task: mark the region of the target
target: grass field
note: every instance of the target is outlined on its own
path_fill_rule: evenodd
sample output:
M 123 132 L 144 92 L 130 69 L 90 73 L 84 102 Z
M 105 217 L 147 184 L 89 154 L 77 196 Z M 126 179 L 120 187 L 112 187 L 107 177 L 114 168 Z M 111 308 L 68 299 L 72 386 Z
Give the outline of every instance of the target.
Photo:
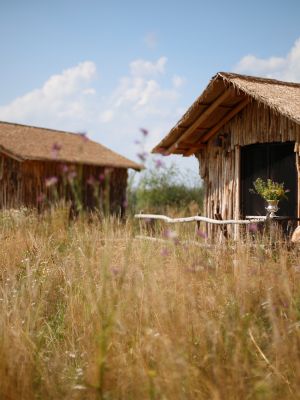
M 169 399 L 300 399 L 300 257 L 297 249 L 287 250 L 283 243 L 276 243 L 272 246 L 262 241 L 227 245 L 222 244 L 207 248 L 170 239 L 166 244 L 132 239 L 137 229 L 131 220 L 124 224 L 114 220 L 86 222 L 82 219 L 68 226 L 65 210 L 59 209 L 42 217 L 23 211 L 0 214 L 1 255 L 0 332 L 0 399 Z

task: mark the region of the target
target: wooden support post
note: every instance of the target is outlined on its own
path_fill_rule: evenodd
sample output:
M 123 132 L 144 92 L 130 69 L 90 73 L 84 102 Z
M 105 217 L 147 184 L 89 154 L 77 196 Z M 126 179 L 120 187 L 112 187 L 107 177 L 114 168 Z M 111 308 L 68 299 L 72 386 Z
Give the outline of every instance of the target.
M 297 142 L 296 149 L 296 159 L 297 177 L 297 217 L 300 218 L 300 157 L 299 153 L 300 149 L 299 145 Z
M 234 164 L 235 172 L 235 178 L 234 176 L 235 184 L 235 200 L 233 214 L 233 218 L 238 220 L 239 218 L 240 220 L 240 200 L 241 202 L 240 189 L 241 185 L 240 184 L 240 176 L 241 160 L 240 156 L 241 152 L 239 146 L 236 146 L 234 150 L 235 154 L 235 166 Z M 240 228 L 238 225 L 234 226 L 234 240 L 238 240 L 240 236 Z
M 220 228 L 222 233 L 225 238 L 226 239 L 228 240 L 229 239 L 228 228 L 227 230 L 227 225 L 220 225 Z M 218 205 L 216 210 L 215 217 L 215 218 L 220 221 L 222 221 L 222 217 L 220 213 L 220 209 Z

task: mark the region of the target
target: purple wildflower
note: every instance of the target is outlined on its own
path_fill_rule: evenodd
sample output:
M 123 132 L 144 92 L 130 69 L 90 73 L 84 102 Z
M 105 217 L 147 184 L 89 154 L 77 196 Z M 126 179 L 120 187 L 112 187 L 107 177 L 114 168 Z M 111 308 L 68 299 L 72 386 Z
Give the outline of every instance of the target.
M 167 248 L 163 248 L 161 251 L 161 256 L 165 257 L 169 256 L 170 253 L 168 249 Z
M 166 229 L 163 234 L 165 238 L 166 238 L 173 241 L 174 244 L 177 245 L 179 244 L 179 240 L 178 235 L 176 231 L 172 231 L 171 229 Z
M 83 138 L 81 139 L 85 142 L 89 141 L 89 139 L 86 132 L 79 132 L 79 135 Z
M 46 199 L 46 195 L 44 193 L 40 193 L 37 197 L 37 202 L 40 203 L 41 203 Z
M 69 181 L 73 181 L 76 177 L 77 175 L 76 171 L 72 170 L 73 171 L 70 171 L 68 175 L 68 179 Z
M 204 239 L 206 239 L 207 238 L 207 234 L 201 230 L 199 228 L 196 233 L 198 237 L 200 237 Z
M 64 174 L 68 172 L 69 168 L 68 165 L 64 164 L 61 166 L 61 169 Z
M 100 175 L 99 173 L 99 179 L 100 183 L 104 181 L 105 179 L 105 174 L 101 173 Z
M 121 270 L 119 267 L 115 266 L 114 266 L 110 268 L 110 271 L 112 275 L 117 276 L 120 274 Z
M 62 147 L 59 143 L 55 142 L 54 144 L 53 142 L 52 149 L 52 150 L 59 151 L 60 151 Z
M 147 158 L 148 154 L 145 152 L 141 152 L 137 154 L 137 155 L 142 162 L 145 162 Z
M 55 158 L 57 158 L 60 150 L 61 150 L 62 146 L 59 143 L 55 142 L 54 142 L 52 146 L 52 156 Z
M 92 176 L 90 176 L 87 181 L 87 184 L 93 186 L 96 184 L 96 181 L 94 177 Z
M 177 237 L 178 236 L 176 231 L 172 231 L 171 229 L 166 229 L 164 232 L 164 237 L 168 239 L 175 240 Z
M 258 228 L 257 224 L 253 223 L 251 223 L 250 225 L 249 223 L 248 230 L 250 233 L 256 233 L 258 232 Z
M 143 128 L 140 128 L 140 130 L 145 138 L 147 135 L 148 137 L 149 131 Z
M 50 187 L 56 185 L 58 181 L 58 178 L 55 176 L 51 176 L 53 177 L 46 178 L 45 182 L 45 186 L 48 187 Z
M 153 162 L 155 162 L 155 167 L 158 169 L 162 168 L 163 166 L 164 168 L 164 164 L 162 160 L 158 159 L 157 159 Z

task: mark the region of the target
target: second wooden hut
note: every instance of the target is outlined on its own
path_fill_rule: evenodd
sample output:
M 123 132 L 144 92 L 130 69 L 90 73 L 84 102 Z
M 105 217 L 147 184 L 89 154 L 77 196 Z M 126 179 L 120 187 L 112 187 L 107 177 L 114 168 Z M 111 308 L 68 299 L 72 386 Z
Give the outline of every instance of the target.
M 142 166 L 89 139 L 84 135 L 5 122 L 0 122 L 0 208 L 18 208 L 22 206 L 42 208 L 62 198 L 71 203 L 74 213 L 80 208 L 92 210 L 96 209 L 120 215 L 124 214 L 126 203 L 126 193 L 128 169 L 141 170 Z

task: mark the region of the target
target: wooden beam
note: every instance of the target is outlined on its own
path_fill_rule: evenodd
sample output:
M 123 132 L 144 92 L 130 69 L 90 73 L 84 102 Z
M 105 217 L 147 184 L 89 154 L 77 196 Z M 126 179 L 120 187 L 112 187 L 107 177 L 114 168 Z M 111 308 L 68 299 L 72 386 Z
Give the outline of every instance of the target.
M 207 145 L 203 143 L 200 143 L 196 144 L 185 152 L 184 156 L 187 157 L 192 155 L 198 151 L 199 150 L 201 150 L 207 147 Z
M 212 137 L 228 122 L 248 104 L 250 100 L 247 96 L 244 100 L 243 100 L 234 108 L 228 113 L 224 116 L 224 118 L 220 121 L 204 135 L 200 138 L 202 143 L 206 142 Z
M 214 101 L 197 119 L 173 144 L 166 149 L 165 154 L 166 155 L 168 155 L 172 153 L 178 146 L 181 141 L 185 139 L 191 134 L 192 134 L 197 127 L 203 122 L 204 122 L 211 113 L 224 101 L 235 91 L 231 88 L 230 88 L 227 90 Z
M 191 156 L 192 155 L 200 150 L 206 149 L 207 145 L 208 144 L 200 143 L 196 145 L 191 148 L 186 149 L 185 153 L 182 155 L 185 157 Z
M 185 156 L 189 156 L 193 154 L 198 150 L 200 145 L 205 143 L 212 137 L 228 122 L 238 113 L 244 108 L 245 108 L 250 101 L 248 97 L 243 100 L 234 108 L 228 113 L 226 114 L 224 118 L 220 121 L 212 128 L 200 138 L 201 142 L 199 142 L 192 147 L 186 152 Z
M 0 153 L 2 153 L 7 156 L 19 162 L 25 161 L 24 160 L 24 159 L 16 155 L 8 150 L 4 149 L 1 145 L 0 147 Z
M 189 150 L 192 147 L 202 148 L 206 147 L 206 145 L 201 143 L 197 143 L 197 145 L 194 141 L 194 143 L 183 142 L 181 143 L 180 144 L 177 149 Z

